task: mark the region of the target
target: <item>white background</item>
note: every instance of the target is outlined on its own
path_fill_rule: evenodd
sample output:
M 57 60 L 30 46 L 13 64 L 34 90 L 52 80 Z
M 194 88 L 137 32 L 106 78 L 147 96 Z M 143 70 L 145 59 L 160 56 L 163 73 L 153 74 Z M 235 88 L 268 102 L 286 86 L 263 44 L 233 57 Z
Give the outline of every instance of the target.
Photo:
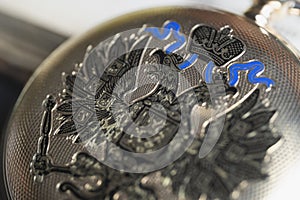
M 0 11 L 14 16 L 59 33 L 70 36 L 82 33 L 96 25 L 107 20 L 126 13 L 145 8 L 167 5 L 182 4 L 203 4 L 211 6 L 238 14 L 242 15 L 252 3 L 252 0 L 243 0 L 239 1 L 235 0 L 0 0 Z M 295 47 L 300 51 L 300 17 L 292 16 L 281 19 L 279 18 L 274 24 L 274 28 Z
M 72 35 L 81 33 L 94 26 L 102 22 L 125 13 L 144 8 L 154 7 L 164 5 L 195 3 L 209 4 L 219 8 L 242 14 L 251 4 L 251 0 L 244 0 L 240 1 L 232 0 L 0 0 L 0 11 L 5 12 L 47 28 L 66 35 Z

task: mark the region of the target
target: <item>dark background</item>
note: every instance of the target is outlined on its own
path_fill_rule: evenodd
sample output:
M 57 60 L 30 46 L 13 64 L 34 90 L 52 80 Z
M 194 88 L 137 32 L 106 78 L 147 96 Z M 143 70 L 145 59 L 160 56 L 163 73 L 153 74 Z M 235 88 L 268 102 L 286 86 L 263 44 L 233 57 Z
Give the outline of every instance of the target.
M 4 163 L 3 154 L 5 146 L 5 130 L 15 103 L 25 84 L 33 72 L 44 59 L 68 37 L 54 33 L 21 20 L 14 18 L 0 12 L 0 136 L 1 140 L 0 147 L 1 147 L 0 154 L 0 199 L 3 200 L 9 199 L 6 193 L 5 184 L 5 175 L 3 169 Z

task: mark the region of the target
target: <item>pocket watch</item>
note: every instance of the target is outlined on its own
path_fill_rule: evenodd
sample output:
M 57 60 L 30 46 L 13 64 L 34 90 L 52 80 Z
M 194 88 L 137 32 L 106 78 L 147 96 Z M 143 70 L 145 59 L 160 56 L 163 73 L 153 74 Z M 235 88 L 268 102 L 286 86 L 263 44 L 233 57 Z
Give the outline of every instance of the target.
M 107 200 L 164 199 L 192 200 L 225 199 L 297 199 L 297 183 L 300 177 L 299 135 L 300 125 L 300 66 L 299 53 L 268 27 L 269 18 L 279 13 L 296 12 L 300 3 L 262 0 L 256 3 L 242 16 L 200 5 L 171 6 L 148 9 L 128 14 L 96 27 L 79 37 L 69 40 L 51 54 L 36 71 L 25 87 L 18 101 L 6 132 L 4 151 L 4 173 L 8 196 L 12 199 L 101 199 Z

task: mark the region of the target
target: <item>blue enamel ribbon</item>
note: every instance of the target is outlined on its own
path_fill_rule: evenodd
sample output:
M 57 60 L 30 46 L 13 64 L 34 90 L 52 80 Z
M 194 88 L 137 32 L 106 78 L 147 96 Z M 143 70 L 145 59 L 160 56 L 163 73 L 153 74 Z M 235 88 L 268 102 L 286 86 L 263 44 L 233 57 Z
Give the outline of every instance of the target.
M 235 86 L 238 82 L 239 78 L 238 71 L 248 71 L 248 81 L 253 84 L 264 84 L 269 88 L 275 85 L 275 83 L 272 79 L 265 77 L 258 77 L 263 72 L 265 68 L 264 64 L 258 61 L 252 61 L 245 63 L 238 63 L 232 64 L 229 68 L 229 73 L 230 75 L 228 84 L 231 86 Z M 170 45 L 166 50 L 167 54 L 173 53 L 178 50 L 184 45 L 185 45 L 186 39 L 180 32 L 181 26 L 177 22 L 171 21 L 164 25 L 162 32 L 160 32 L 160 28 L 152 27 L 146 28 L 145 31 L 151 33 L 155 37 L 161 40 L 165 40 L 172 32 L 174 38 L 175 38 L 176 42 Z M 187 68 L 193 64 L 198 58 L 198 54 L 191 54 L 185 61 L 177 67 L 182 70 Z M 208 63 L 205 72 L 205 80 L 208 84 L 213 82 L 212 73 L 215 66 L 212 61 Z
M 178 66 L 180 70 L 181 69 L 182 70 L 190 66 L 198 59 L 198 55 L 197 54 L 193 54 L 191 55 L 182 63 Z
M 213 62 L 211 61 L 207 64 L 204 75 L 204 79 L 207 84 L 209 84 L 213 83 L 213 70 L 215 66 Z
M 183 46 L 184 46 L 186 42 L 186 38 L 181 34 L 180 33 L 181 25 L 176 22 L 172 21 L 164 25 L 162 32 L 160 32 L 160 29 L 155 27 L 150 27 L 145 29 L 145 31 L 150 33 L 155 37 L 158 39 L 163 40 L 165 40 L 171 33 L 172 32 L 174 39 L 175 37 L 176 42 L 172 44 L 166 49 L 166 53 L 169 54 L 173 53 L 178 50 Z M 178 66 L 180 70 L 181 69 L 182 70 L 190 66 L 197 60 L 198 56 L 197 54 L 192 54 L 182 63 Z
M 172 31 L 173 33 L 173 35 L 176 40 L 176 42 L 168 47 L 166 50 L 166 53 L 170 54 L 170 53 L 174 52 L 184 45 L 184 44 L 186 41 L 185 37 L 182 35 L 180 33 L 181 25 L 176 22 L 172 21 L 163 26 L 163 30 L 164 31 L 160 32 L 159 28 L 153 27 L 146 28 L 145 32 L 150 32 L 153 36 L 161 40 L 163 40 L 167 38 L 170 34 Z
M 235 86 L 238 82 L 239 78 L 238 72 L 241 71 L 249 71 L 248 74 L 248 81 L 253 84 L 263 84 L 267 86 L 267 88 L 271 88 L 270 87 L 275 85 L 275 83 L 272 79 L 265 77 L 259 77 L 260 74 L 264 71 L 265 67 L 263 63 L 259 61 L 249 61 L 251 62 L 243 63 L 238 63 L 232 64 L 229 68 L 229 75 L 230 75 L 228 84 L 231 86 Z

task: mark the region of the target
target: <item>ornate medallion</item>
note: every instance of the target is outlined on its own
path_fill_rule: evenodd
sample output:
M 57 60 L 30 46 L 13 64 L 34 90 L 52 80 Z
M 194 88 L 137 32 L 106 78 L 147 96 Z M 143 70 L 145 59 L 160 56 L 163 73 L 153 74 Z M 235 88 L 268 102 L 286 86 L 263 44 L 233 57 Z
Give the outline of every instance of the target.
M 93 49 L 89 49 L 82 64 L 76 66 L 71 74 L 63 74 L 64 87 L 58 96 L 48 96 L 43 104 L 44 112 L 37 152 L 34 156 L 31 165 L 32 172 L 36 180 L 41 181 L 52 173 L 66 174 L 71 180 L 58 183 L 58 191 L 80 199 L 158 199 L 162 198 L 151 183 L 151 177 L 160 175 L 162 181 L 162 190 L 168 190 L 175 199 L 231 199 L 249 180 L 261 181 L 269 176 L 263 171 L 264 161 L 268 149 L 278 142 L 280 137 L 274 130 L 271 123 L 276 112 L 260 94 L 262 90 L 271 89 L 275 82 L 262 74 L 266 66 L 258 60 L 243 62 L 236 62 L 246 51 L 246 44 L 233 34 L 235 33 L 228 25 L 220 29 L 204 24 L 195 25 L 189 36 L 183 35 L 181 25 L 175 21 L 168 21 L 160 28 L 145 26 L 137 31 L 118 34 L 114 37 L 102 42 Z M 86 151 L 76 153 L 70 162 L 56 165 L 48 153 L 51 143 L 49 142 L 50 134 L 73 141 L 75 145 L 84 145 Z M 247 80 L 250 89 L 245 96 L 241 96 L 238 87 L 240 79 Z M 60 125 L 52 131 L 54 121 Z M 87 184 L 79 184 L 80 180 Z

